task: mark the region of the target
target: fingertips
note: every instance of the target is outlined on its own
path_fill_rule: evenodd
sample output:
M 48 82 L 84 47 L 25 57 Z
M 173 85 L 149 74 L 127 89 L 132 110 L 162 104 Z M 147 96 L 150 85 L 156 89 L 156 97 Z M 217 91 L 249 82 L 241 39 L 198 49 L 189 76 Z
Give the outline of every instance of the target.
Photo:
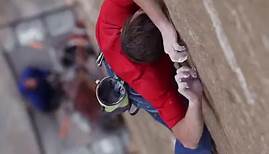
M 176 52 L 176 58 L 177 62 L 181 63 L 187 60 L 188 58 L 188 53 L 184 51 L 185 52 Z
M 194 71 L 196 70 L 189 68 L 191 67 L 183 66 L 177 70 L 177 74 L 181 74 L 179 75 L 184 74 L 190 74 L 193 78 L 197 78 L 198 76 L 197 71 Z
M 182 72 L 178 72 L 176 76 L 178 76 L 178 78 L 188 78 L 192 75 L 187 71 L 180 71 Z
M 181 63 L 187 60 L 188 58 L 188 53 L 186 52 L 179 52 L 175 50 L 174 50 L 171 52 L 167 53 L 172 61 L 174 62 Z
M 180 52 L 186 51 L 186 47 L 184 46 L 180 46 L 179 44 L 175 44 L 174 47 L 174 49 Z
M 191 68 L 187 66 L 184 66 L 180 67 L 178 70 L 177 68 L 177 73 L 183 72 L 186 71 L 190 71 L 191 69 Z
M 196 71 L 192 69 L 190 73 L 192 74 L 190 75 L 194 78 L 197 78 L 198 76 L 197 72 Z
M 178 88 L 182 90 L 190 88 L 189 87 L 189 86 L 187 82 L 182 82 L 178 83 Z

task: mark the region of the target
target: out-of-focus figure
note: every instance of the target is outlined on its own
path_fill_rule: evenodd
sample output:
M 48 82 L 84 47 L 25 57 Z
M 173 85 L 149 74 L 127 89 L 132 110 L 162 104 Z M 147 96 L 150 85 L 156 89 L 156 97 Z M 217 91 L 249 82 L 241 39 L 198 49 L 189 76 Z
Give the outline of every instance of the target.
M 93 80 L 89 79 L 89 74 L 86 69 L 87 68 L 81 67 L 77 67 L 75 70 L 75 74 L 76 74 L 72 80 L 65 84 L 65 92 L 68 96 L 74 103 L 74 108 L 78 111 L 89 120 L 93 122 L 97 120 L 100 113 L 100 108 L 97 101 L 95 94 L 95 83 Z
M 67 38 L 65 47 L 64 47 L 61 58 L 61 63 L 65 71 L 61 74 L 62 78 L 61 79 L 66 100 L 61 106 L 58 114 L 60 126 L 59 135 L 62 139 L 69 137 L 75 132 L 73 129 L 78 127 L 83 133 L 86 137 L 87 135 L 96 124 L 95 123 L 99 121 L 101 115 L 101 111 L 97 102 L 95 94 L 95 85 L 94 76 L 98 73 L 87 66 L 92 62 L 91 57 L 95 57 L 94 51 L 90 43 L 86 32 L 82 23 L 78 21 L 77 27 L 71 35 Z M 83 137 L 79 139 L 81 141 Z
M 28 101 L 33 108 L 39 111 L 44 112 L 49 112 L 53 111 L 58 108 L 59 102 L 59 90 L 58 92 L 50 79 L 49 80 L 51 73 L 47 70 L 34 67 L 28 67 L 23 70 L 23 71 L 20 76 L 19 82 L 18 85 L 20 91 L 23 96 L 25 96 Z
M 90 57 L 95 57 L 95 53 L 89 41 L 85 28 L 84 24 L 81 22 L 77 22 L 77 26 L 73 33 L 67 38 L 67 42 L 62 54 L 61 62 L 65 69 L 65 71 L 62 75 L 63 88 L 66 95 L 73 103 L 73 109 L 77 111 L 81 114 L 88 120 L 92 122 L 96 120 L 99 114 L 100 108 L 99 108 L 95 94 L 95 86 L 94 75 L 98 73 L 88 68 L 90 62 L 92 61 Z

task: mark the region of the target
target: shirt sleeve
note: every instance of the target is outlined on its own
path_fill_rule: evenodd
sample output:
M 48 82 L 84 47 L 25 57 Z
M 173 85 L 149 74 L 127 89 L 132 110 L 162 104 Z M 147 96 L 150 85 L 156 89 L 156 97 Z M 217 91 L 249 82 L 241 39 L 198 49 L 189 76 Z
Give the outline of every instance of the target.
M 102 5 L 101 8 L 99 15 L 97 25 L 97 29 L 99 24 L 108 26 L 106 28 L 120 31 L 124 24 L 127 20 L 135 11 L 139 9 L 139 7 L 131 0 L 105 0 Z
M 134 4 L 133 0 L 109 0 L 116 4 L 122 7 L 130 7 L 134 5 Z

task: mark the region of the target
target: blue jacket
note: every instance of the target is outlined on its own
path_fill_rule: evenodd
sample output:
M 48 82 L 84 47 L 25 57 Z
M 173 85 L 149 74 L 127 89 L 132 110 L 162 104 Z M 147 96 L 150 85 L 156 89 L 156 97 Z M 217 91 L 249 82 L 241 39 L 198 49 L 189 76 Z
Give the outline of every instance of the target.
M 48 71 L 32 67 L 27 67 L 22 73 L 19 80 L 18 86 L 21 93 L 23 95 L 28 99 L 30 104 L 35 108 L 40 111 L 44 111 L 43 112 L 47 111 L 51 108 L 53 95 L 54 95 L 53 89 L 46 79 L 48 77 L 49 73 Z M 37 85 L 36 89 L 32 90 L 27 89 L 24 84 L 24 81 L 29 78 L 33 78 L 37 80 Z

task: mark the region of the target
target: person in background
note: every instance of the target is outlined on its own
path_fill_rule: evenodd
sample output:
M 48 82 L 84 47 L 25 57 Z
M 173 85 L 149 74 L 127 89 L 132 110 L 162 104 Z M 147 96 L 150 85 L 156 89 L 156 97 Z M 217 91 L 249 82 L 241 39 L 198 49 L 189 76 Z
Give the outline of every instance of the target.
M 78 22 L 76 28 L 72 34 L 68 37 L 61 59 L 61 63 L 64 69 L 64 71 L 61 76 L 61 80 L 66 100 L 62 103 L 60 109 L 58 113 L 59 117 L 59 136 L 63 139 L 70 135 L 72 127 L 72 123 L 79 127 L 82 123 L 77 121 L 82 121 L 89 130 L 93 127 L 97 127 L 95 123 L 99 121 L 101 115 L 101 110 L 97 102 L 95 95 L 95 82 L 94 77 L 96 73 L 88 68 L 91 61 L 91 57 L 95 57 L 95 53 L 93 49 L 90 44 L 88 37 L 86 33 L 84 25 Z
M 24 69 L 20 76 L 18 86 L 20 92 L 28 101 L 33 108 L 41 112 L 45 112 L 45 113 L 54 111 L 57 107 L 59 103 L 58 101 L 59 95 L 58 96 L 59 93 L 53 85 L 49 80 L 51 74 L 49 71 L 31 66 Z
M 96 56 L 95 50 L 94 49 L 91 43 L 86 31 L 85 24 L 81 21 L 76 21 L 76 26 L 73 31 L 66 39 L 65 47 L 64 48 L 62 53 L 61 60 L 60 60 L 62 65 L 65 69 L 66 74 L 66 78 L 70 78 L 75 75 L 73 74 L 76 67 L 82 67 L 86 68 L 89 74 L 90 78 L 94 79 L 94 80 L 98 79 L 101 75 L 100 71 L 97 70 L 95 62 Z
M 75 74 L 76 74 L 73 79 L 65 83 L 64 90 L 66 94 L 74 103 L 73 105 L 75 110 L 76 110 L 82 114 L 86 119 L 92 122 L 96 122 L 99 118 L 100 114 L 100 110 L 101 111 L 96 98 L 95 93 L 95 84 L 94 80 L 89 79 L 89 74 L 85 68 L 83 67 L 79 67 L 75 69 Z
M 122 123 L 118 119 L 120 118 L 113 118 L 109 117 L 102 112 L 97 100 L 95 92 L 95 86 L 96 88 L 95 80 L 100 78 L 102 76 L 102 72 L 97 70 L 95 61 L 96 59 L 96 54 L 91 44 L 88 36 L 86 30 L 84 23 L 81 21 L 77 21 L 76 26 L 73 32 L 67 37 L 66 42 L 61 59 L 61 64 L 65 70 L 62 76 L 62 83 L 64 92 L 67 99 L 63 104 L 62 102 L 59 112 L 59 136 L 63 139 L 70 135 L 73 123 L 79 127 L 82 124 L 76 121 L 82 121 L 89 129 L 89 130 L 93 129 L 93 131 L 101 129 L 109 132 L 115 127 L 120 127 Z

